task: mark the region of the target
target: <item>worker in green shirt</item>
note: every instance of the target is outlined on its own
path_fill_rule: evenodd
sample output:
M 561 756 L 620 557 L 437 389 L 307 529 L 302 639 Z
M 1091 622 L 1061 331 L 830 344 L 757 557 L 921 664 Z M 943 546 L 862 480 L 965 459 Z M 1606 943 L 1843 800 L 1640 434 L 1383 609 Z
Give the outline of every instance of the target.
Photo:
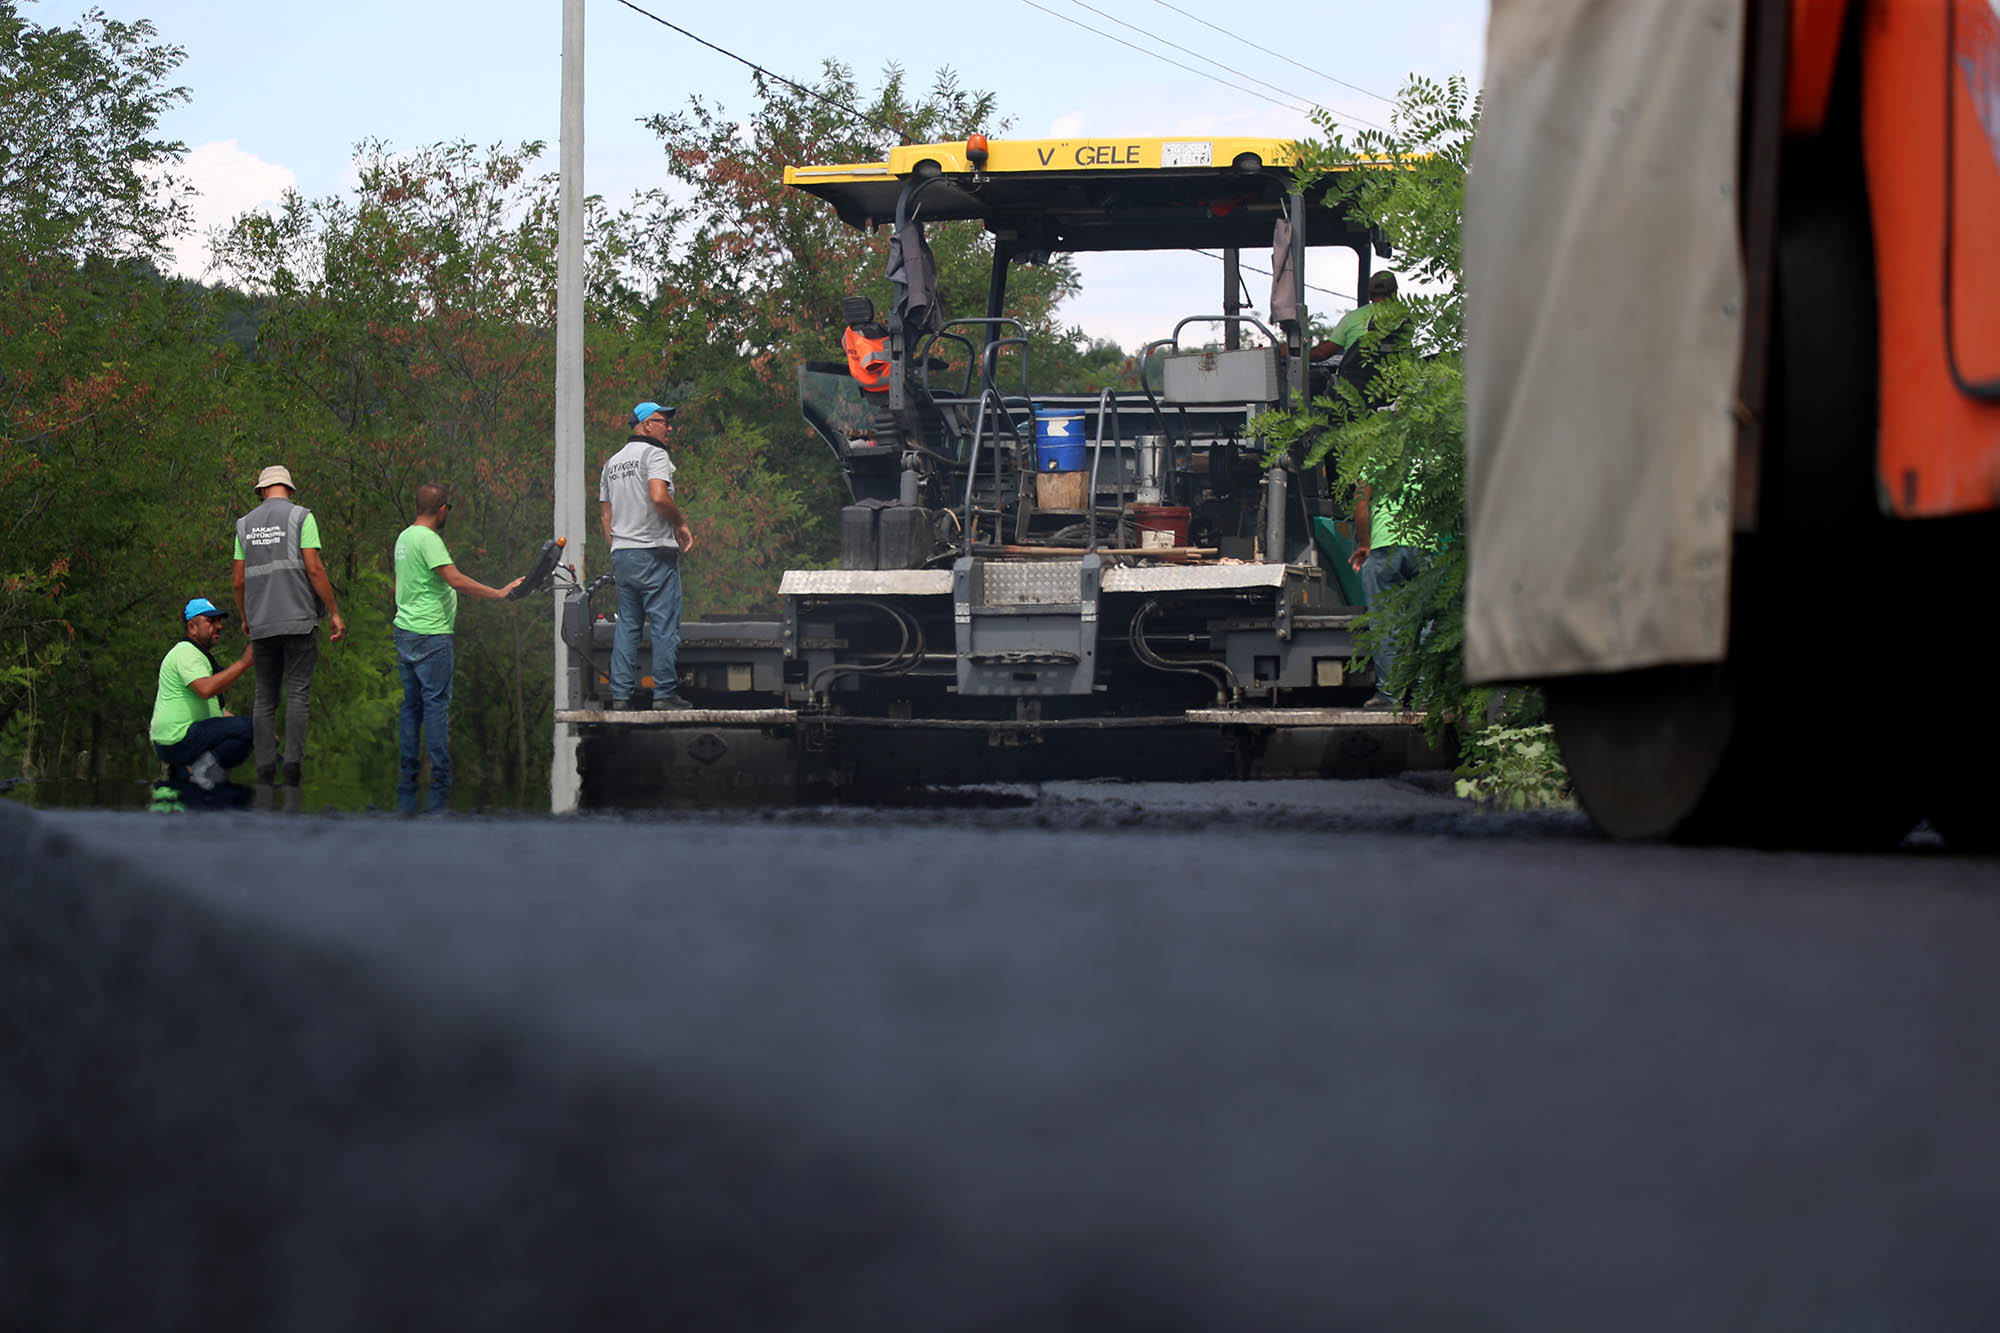
M 1354 514 L 1355 544 L 1349 558 L 1351 567 L 1361 575 L 1365 606 L 1373 613 L 1384 592 L 1417 576 L 1423 549 L 1411 542 L 1400 521 L 1400 505 L 1415 483 L 1407 482 L 1393 493 L 1377 493 L 1365 484 L 1357 487 Z M 1386 688 L 1392 666 L 1401 651 L 1386 636 L 1377 642 L 1373 656 L 1378 690 L 1362 707 L 1374 711 L 1401 711 L 1404 701 Z
M 227 614 L 206 598 L 196 597 L 184 604 L 184 638 L 168 651 L 160 663 L 149 733 L 158 755 L 168 768 L 168 782 L 185 805 L 213 807 L 239 806 L 248 802 L 250 790 L 227 781 L 227 771 L 248 758 L 254 745 L 251 718 L 226 714 L 221 697 L 252 665 L 253 653 L 248 643 L 235 663 L 219 669 L 209 650 L 220 639 Z
M 1309 354 L 1313 362 L 1323 361 L 1338 351 L 1341 355 L 1337 377 L 1353 384 L 1370 409 L 1385 405 L 1390 398 L 1374 386 L 1376 364 L 1403 349 L 1409 340 L 1406 324 L 1394 324 L 1385 331 L 1376 345 L 1361 346 L 1361 340 L 1383 314 L 1385 305 L 1398 299 L 1398 282 L 1393 272 L 1381 271 L 1371 276 L 1369 283 L 1369 301 L 1349 312 L 1336 324 L 1329 338 L 1315 345 Z
M 1315 344 L 1311 352 L 1311 360 L 1325 360 L 1337 351 L 1344 352 L 1352 347 L 1355 342 L 1370 326 L 1376 304 L 1395 299 L 1398 291 L 1397 279 L 1393 273 L 1382 271 L 1372 275 L 1369 285 L 1369 302 L 1358 305 L 1341 318 L 1327 339 Z
M 1369 300 L 1349 312 L 1335 325 L 1330 337 L 1314 345 L 1310 351 L 1309 383 L 1314 397 L 1333 396 L 1332 423 L 1338 427 L 1360 415 L 1388 405 L 1393 399 L 1379 384 L 1375 368 L 1385 359 L 1407 349 L 1410 335 L 1407 320 L 1393 318 L 1378 337 L 1364 345 L 1364 338 L 1398 297 L 1398 282 L 1393 272 L 1381 271 L 1371 275 L 1368 286 Z M 1329 451 L 1323 460 L 1328 491 L 1336 489 L 1339 460 L 1338 451 Z M 1336 381 L 1349 382 L 1360 396 L 1363 407 L 1358 409 L 1337 395 Z M 1341 355 L 1337 365 L 1326 362 L 1337 352 Z
M 519 577 L 502 588 L 494 588 L 470 578 L 456 567 L 442 539 L 452 505 L 444 486 L 426 482 L 415 491 L 415 521 L 398 536 L 395 546 L 396 608 L 394 635 L 404 692 L 400 715 L 398 813 L 416 814 L 421 752 L 427 748 L 431 763 L 428 810 L 441 811 L 449 800 L 452 778 L 448 734 L 454 660 L 453 644 L 458 594 L 493 600 L 505 598 L 523 581 Z

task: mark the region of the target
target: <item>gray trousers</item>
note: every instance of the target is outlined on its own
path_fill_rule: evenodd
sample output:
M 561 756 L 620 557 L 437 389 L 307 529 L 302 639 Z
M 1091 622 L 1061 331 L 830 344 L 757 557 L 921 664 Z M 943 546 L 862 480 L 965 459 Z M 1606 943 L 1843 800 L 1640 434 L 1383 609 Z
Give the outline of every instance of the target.
M 317 629 L 303 634 L 271 636 L 252 640 L 255 671 L 255 697 L 252 718 L 254 730 L 254 759 L 259 781 L 273 781 L 277 760 L 276 724 L 281 683 L 285 698 L 284 762 L 286 783 L 299 784 L 309 718 L 311 682 L 318 654 Z

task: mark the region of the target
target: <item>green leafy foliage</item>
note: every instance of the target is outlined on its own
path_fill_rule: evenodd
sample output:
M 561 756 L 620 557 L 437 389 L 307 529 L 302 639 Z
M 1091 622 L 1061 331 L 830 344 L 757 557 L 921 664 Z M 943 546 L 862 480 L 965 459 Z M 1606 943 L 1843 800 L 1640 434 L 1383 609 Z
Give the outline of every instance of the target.
M 1455 788 L 1460 797 L 1511 810 L 1574 808 L 1574 801 L 1551 727 L 1547 723 L 1521 726 L 1490 725 L 1465 734 Z
M 185 153 L 183 144 L 153 137 L 160 115 L 187 99 L 187 89 L 165 83 L 186 56 L 181 48 L 158 42 L 151 22 L 115 22 L 93 7 L 74 28 L 42 26 L 25 18 L 16 0 L 0 0 L 0 245 L 22 257 L 72 261 L 87 257 L 158 257 L 168 239 L 186 224 L 188 187 L 168 169 Z
M 1368 614 L 1357 640 L 1364 654 L 1389 641 L 1400 649 L 1384 688 L 1426 710 L 1429 730 L 1455 726 L 1469 756 L 1464 794 L 1525 804 L 1560 803 L 1566 786 L 1556 749 L 1519 723 L 1538 714 L 1540 700 L 1517 690 L 1504 699 L 1465 684 L 1463 672 L 1464 598 L 1469 552 L 1463 538 L 1465 505 L 1464 302 L 1461 240 L 1465 182 L 1479 116 L 1480 100 L 1462 77 L 1439 82 L 1415 77 L 1402 90 L 1387 131 L 1364 129 L 1350 138 L 1326 112 L 1314 116 L 1325 137 L 1301 142 L 1297 179 L 1378 225 L 1392 244 L 1403 281 L 1401 299 L 1380 303 L 1357 349 L 1378 360 L 1373 393 L 1393 405 L 1374 411 L 1349 382 L 1293 412 L 1267 414 L 1255 423 L 1277 451 L 1295 450 L 1308 465 L 1330 461 L 1337 489 L 1395 498 L 1404 541 L 1425 551 L 1418 576 L 1388 590 Z
M 1386 131 L 1363 129 L 1350 141 L 1326 112 L 1314 116 L 1326 138 L 1300 141 L 1296 177 L 1308 192 L 1321 192 L 1379 226 L 1392 244 L 1404 279 L 1402 299 L 1373 304 L 1370 326 L 1349 352 L 1375 359 L 1374 396 L 1393 405 L 1377 412 L 1345 379 L 1298 410 L 1261 415 L 1253 424 L 1277 452 L 1295 451 L 1308 466 L 1329 462 L 1337 489 L 1396 497 L 1405 542 L 1427 551 L 1421 575 L 1388 591 L 1368 617 L 1359 640 L 1365 652 L 1385 638 L 1403 647 L 1385 689 L 1427 708 L 1434 729 L 1466 716 L 1462 671 L 1464 462 L 1463 313 L 1459 236 L 1466 169 L 1478 114 L 1477 101 L 1462 78 L 1441 83 L 1415 78 L 1403 90 Z
M 182 147 L 154 135 L 157 118 L 186 94 L 167 82 L 183 53 L 156 41 L 150 23 L 115 23 L 94 10 L 68 29 L 33 24 L 12 4 L 0 3 L 0 745 L 27 771 L 139 777 L 152 770 L 144 737 L 155 664 L 179 629 L 179 603 L 194 591 L 228 600 L 226 569 L 200 559 L 227 532 L 229 501 L 244 492 L 223 461 L 239 363 L 218 339 L 212 295 L 195 285 L 164 280 L 150 262 L 185 221 L 184 193 L 171 174 Z

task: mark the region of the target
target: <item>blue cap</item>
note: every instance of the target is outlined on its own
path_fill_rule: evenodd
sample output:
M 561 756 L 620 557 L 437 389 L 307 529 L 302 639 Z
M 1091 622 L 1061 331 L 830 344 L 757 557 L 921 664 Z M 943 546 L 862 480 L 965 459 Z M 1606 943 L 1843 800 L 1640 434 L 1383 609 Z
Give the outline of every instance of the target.
M 218 609 L 209 599 L 197 597 L 187 601 L 184 610 L 184 622 L 203 616 L 222 618 L 226 619 L 229 613 Z
M 631 424 L 639 425 L 657 414 L 664 413 L 670 421 L 677 409 L 650 401 L 645 401 L 636 405 L 632 411 Z

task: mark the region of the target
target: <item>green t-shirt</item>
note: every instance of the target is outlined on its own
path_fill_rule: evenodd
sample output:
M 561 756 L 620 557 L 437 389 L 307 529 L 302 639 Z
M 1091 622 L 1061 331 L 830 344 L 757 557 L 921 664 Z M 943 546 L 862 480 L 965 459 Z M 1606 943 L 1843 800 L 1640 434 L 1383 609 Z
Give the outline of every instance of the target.
M 1338 322 L 1330 335 L 1330 340 L 1346 351 L 1370 326 L 1370 303 L 1364 303 L 1348 313 Z
M 300 549 L 320 549 L 322 545 L 315 516 L 308 512 L 301 526 Z M 234 559 L 242 561 L 245 557 L 239 533 L 234 543 Z
M 434 571 L 453 562 L 440 536 L 434 529 L 414 523 L 400 533 L 395 544 L 396 598 L 397 609 L 394 626 L 417 634 L 451 634 L 454 630 L 457 605 L 457 593 Z
M 155 701 L 150 728 L 150 738 L 156 745 L 172 745 L 182 740 L 193 723 L 222 715 L 220 699 L 203 699 L 190 688 L 191 682 L 216 673 L 204 652 L 189 640 L 183 639 L 164 656 L 159 669 Z
M 1384 497 L 1371 497 L 1369 504 L 1370 547 L 1385 547 L 1409 544 L 1402 533 L 1399 518 L 1402 496 L 1400 491 L 1395 495 Z

